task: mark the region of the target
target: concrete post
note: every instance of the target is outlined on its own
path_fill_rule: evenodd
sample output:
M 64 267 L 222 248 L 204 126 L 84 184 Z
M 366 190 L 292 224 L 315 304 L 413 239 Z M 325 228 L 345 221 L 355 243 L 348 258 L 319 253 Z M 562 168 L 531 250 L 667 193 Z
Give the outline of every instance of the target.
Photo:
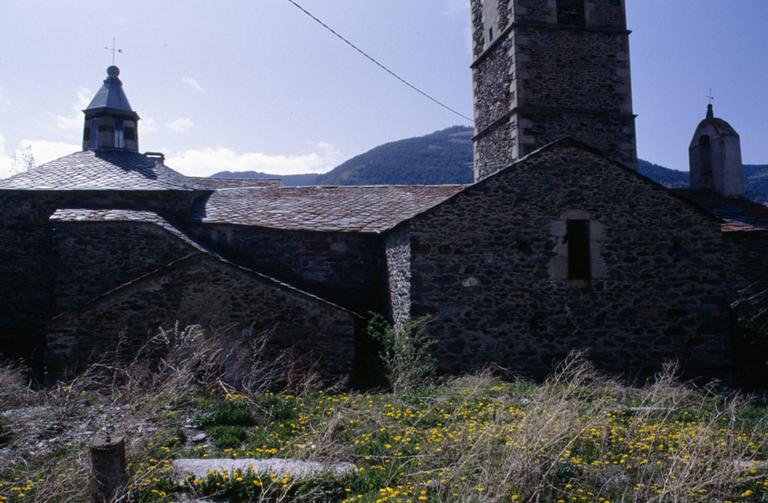
M 110 503 L 126 494 L 127 480 L 125 446 L 124 438 L 99 435 L 89 445 L 91 461 L 91 499 L 93 503 Z

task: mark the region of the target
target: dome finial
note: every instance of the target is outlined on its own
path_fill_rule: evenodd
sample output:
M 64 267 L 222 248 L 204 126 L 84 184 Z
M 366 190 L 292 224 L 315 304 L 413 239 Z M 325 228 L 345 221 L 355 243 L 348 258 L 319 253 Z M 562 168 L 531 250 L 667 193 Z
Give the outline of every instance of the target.
M 112 65 L 107 68 L 107 73 L 108 77 L 113 78 L 118 78 L 120 71 L 118 67 L 114 65 Z
M 708 104 L 707 119 L 714 119 L 713 104 L 715 98 L 713 95 L 711 87 L 709 90 L 709 94 L 707 96 L 708 100 Z

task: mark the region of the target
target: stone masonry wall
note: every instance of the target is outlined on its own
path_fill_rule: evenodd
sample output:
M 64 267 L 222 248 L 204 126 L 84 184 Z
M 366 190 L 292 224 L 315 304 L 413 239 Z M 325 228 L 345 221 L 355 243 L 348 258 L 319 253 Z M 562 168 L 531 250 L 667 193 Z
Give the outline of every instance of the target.
M 540 110 L 531 112 L 522 109 L 517 115 L 519 127 L 518 138 L 520 145 L 518 152 L 523 157 L 542 146 L 567 136 L 575 138 L 597 148 L 609 157 L 630 167 L 634 167 L 636 163 L 634 118 L 615 115 L 599 115 L 580 112 Z
M 47 355 L 52 376 L 79 368 L 120 347 L 121 354 L 130 358 L 160 327 L 171 328 L 178 322 L 182 328 L 195 323 L 210 328 L 232 348 L 245 344 L 255 335 L 269 334 L 268 359 L 283 350 L 292 350 L 302 368 L 315 365 L 320 375 L 328 381 L 344 380 L 352 372 L 355 338 L 355 316 L 350 312 L 208 255 L 202 253 L 186 259 L 124 287 L 78 310 L 61 315 L 52 321 L 47 336 Z
M 519 82 L 519 105 L 529 107 L 545 107 L 583 110 L 587 111 L 632 114 L 632 108 L 629 63 L 629 41 L 626 33 L 607 33 L 578 30 L 545 30 L 534 27 L 522 27 L 515 30 L 514 39 L 517 59 L 516 77 Z
M 138 222 L 72 222 L 58 221 L 53 223 L 55 263 L 54 295 L 56 302 L 55 312 L 60 312 L 78 307 L 97 296 L 188 255 L 200 251 L 188 243 L 171 234 L 157 224 Z
M 515 25 L 502 39 L 488 45 L 488 31 L 483 22 L 481 0 L 475 0 L 472 5 L 474 51 L 473 76 L 476 130 L 475 171 L 477 180 L 487 176 L 547 144 L 565 136 L 572 136 L 598 148 L 611 158 L 632 167 L 636 166 L 636 146 L 629 57 L 629 41 L 623 4 L 614 0 L 594 0 L 585 2 L 587 26 L 581 29 L 557 26 L 557 2 L 550 0 L 514 0 L 511 18 Z M 500 13 L 508 7 L 508 2 L 496 3 Z
M 389 234 L 386 241 L 386 251 L 389 301 L 390 310 L 389 314 L 391 322 L 396 325 L 400 325 L 409 319 L 410 313 L 410 288 L 412 277 L 410 268 L 411 262 L 411 256 L 410 235 L 406 226 Z
M 722 375 L 727 372 L 730 355 L 728 307 L 740 283 L 732 256 L 725 250 L 719 222 L 684 203 L 668 191 L 591 152 L 566 139 L 488 179 L 410 221 L 412 259 L 411 317 L 431 316 L 428 333 L 439 341 L 437 352 L 445 371 L 466 371 L 494 363 L 512 371 L 539 377 L 547 373 L 572 350 L 586 350 L 602 368 L 631 375 L 649 375 L 667 359 L 680 359 L 684 369 L 696 375 Z M 567 211 L 587 212 L 602 228 L 600 257 L 604 266 L 601 279 L 593 279 L 589 288 L 579 288 L 553 275 L 553 260 L 558 258 L 552 230 Z
M 384 271 L 384 246 L 382 236 L 353 233 L 340 233 L 297 231 L 284 231 L 262 228 L 214 224 L 195 224 L 185 226 L 185 232 L 221 255 L 237 263 L 258 271 L 361 313 L 372 311 L 386 313 L 385 304 L 386 279 Z
M 490 130 L 484 135 L 475 139 L 474 146 L 474 180 L 479 180 L 509 165 L 511 159 L 518 159 L 518 137 L 517 116 L 513 115 L 502 124 Z
M 748 282 L 762 288 L 768 287 L 768 252 L 768 232 L 762 231 L 753 231 L 751 232 L 725 232 L 723 235 L 725 242 L 730 245 L 733 252 L 737 258 L 736 263 L 737 270 L 739 275 L 747 279 Z
M 193 193 L 168 191 L 160 193 L 156 192 L 36 191 L 16 191 L 2 190 L 0 194 L 0 275 L 3 279 L 0 283 L 0 352 L 13 357 L 25 357 L 36 367 L 40 362 L 44 326 L 54 307 L 53 295 L 53 271 L 51 266 L 54 262 L 50 217 L 58 208 L 111 208 L 144 209 L 156 212 L 169 218 L 185 214 L 192 205 Z

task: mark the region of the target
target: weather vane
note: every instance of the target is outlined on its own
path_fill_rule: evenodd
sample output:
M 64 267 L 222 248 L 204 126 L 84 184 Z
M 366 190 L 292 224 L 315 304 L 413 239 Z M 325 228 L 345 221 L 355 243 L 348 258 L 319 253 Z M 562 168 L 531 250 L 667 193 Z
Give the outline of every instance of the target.
M 118 53 L 122 54 L 123 50 L 118 48 L 116 48 L 116 40 L 114 37 L 113 40 L 112 47 L 104 47 L 104 49 L 112 52 L 112 64 L 114 67 L 115 63 L 116 53 Z
M 709 93 L 707 97 L 709 101 L 709 104 L 712 105 L 715 99 L 715 98 L 712 93 L 712 89 L 710 87 L 709 92 Z

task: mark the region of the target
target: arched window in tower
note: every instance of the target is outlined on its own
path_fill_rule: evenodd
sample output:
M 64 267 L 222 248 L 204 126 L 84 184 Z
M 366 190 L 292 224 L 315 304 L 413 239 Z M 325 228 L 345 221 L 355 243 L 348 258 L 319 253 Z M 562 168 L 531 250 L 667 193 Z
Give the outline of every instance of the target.
M 582 28 L 586 26 L 585 5 L 585 0 L 557 0 L 557 11 L 558 23 L 561 27 Z

